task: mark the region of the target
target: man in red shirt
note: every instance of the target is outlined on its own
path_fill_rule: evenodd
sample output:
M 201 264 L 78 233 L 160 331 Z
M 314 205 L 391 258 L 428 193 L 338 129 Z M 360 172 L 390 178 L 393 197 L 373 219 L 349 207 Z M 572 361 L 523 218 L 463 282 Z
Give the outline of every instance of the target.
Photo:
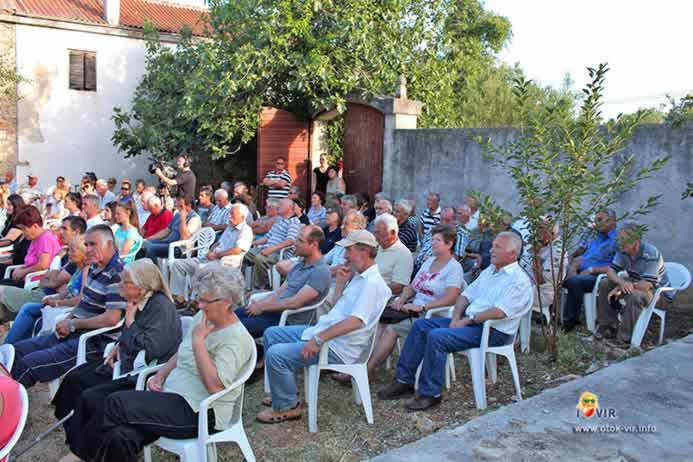
M 143 235 L 146 240 L 151 236 L 168 227 L 173 218 L 173 214 L 170 210 L 163 208 L 160 198 L 157 196 L 152 196 L 148 201 L 148 206 L 151 213 L 142 227 Z

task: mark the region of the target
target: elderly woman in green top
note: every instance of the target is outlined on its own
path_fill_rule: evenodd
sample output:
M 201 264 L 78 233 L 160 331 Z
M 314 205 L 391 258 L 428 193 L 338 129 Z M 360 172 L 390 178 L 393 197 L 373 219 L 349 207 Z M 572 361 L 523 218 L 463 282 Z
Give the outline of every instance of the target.
M 255 347 L 253 339 L 234 313 L 233 308 L 241 302 L 244 281 L 238 269 L 213 265 L 205 268 L 198 273 L 192 286 L 197 288 L 197 299 L 201 312 L 194 317 L 191 329 L 185 335 L 177 353 L 148 381 L 148 391 L 120 391 L 109 396 L 104 404 L 102 427 L 88 430 L 94 434 L 91 447 L 78 456 L 86 460 L 112 461 L 116 462 L 136 460 L 143 447 L 163 436 L 177 439 L 196 438 L 198 433 L 198 414 L 200 402 L 211 395 L 227 388 L 250 367 Z M 213 403 L 208 415 L 209 430 L 222 429 L 229 423 L 242 390 L 238 388 Z

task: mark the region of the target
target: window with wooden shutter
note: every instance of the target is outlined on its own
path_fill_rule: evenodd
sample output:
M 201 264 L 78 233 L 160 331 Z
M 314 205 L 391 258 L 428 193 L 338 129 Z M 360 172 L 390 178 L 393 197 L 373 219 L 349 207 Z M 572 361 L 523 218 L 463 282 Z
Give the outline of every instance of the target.
M 97 91 L 96 58 L 96 53 L 87 51 L 69 50 L 69 88 L 74 90 Z

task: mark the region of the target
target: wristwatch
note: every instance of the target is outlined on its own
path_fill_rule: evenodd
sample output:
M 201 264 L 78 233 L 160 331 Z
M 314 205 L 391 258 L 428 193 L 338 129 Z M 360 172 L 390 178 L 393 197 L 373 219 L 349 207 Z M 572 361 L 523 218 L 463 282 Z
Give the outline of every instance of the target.
M 593 274 L 593 267 L 591 266 L 587 269 L 589 273 L 589 274 Z
M 313 339 L 318 346 L 321 347 L 324 343 L 324 342 L 317 334 L 313 336 Z
M 69 330 L 71 334 L 75 332 L 76 330 L 76 328 L 74 323 L 74 319 L 70 319 L 69 322 Z
M 428 308 L 427 308 L 426 304 L 422 304 L 424 305 L 421 305 L 422 311 L 423 312 L 425 313 L 426 312 Z
M 475 322 L 475 316 L 474 314 L 471 314 L 467 315 L 467 318 L 471 320 L 473 322 Z

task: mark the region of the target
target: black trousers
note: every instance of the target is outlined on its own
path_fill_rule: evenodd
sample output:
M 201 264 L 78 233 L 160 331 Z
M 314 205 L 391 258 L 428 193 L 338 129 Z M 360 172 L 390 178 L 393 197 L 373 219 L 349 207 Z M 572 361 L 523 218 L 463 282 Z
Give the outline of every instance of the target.
M 102 411 L 102 425 L 97 424 L 98 420 L 93 420 L 96 429 L 89 428 L 89 432 L 95 434 L 80 448 L 73 448 L 76 455 L 87 461 L 114 462 L 137 460 L 138 456 L 145 446 L 155 441 L 161 436 L 176 439 L 196 438 L 198 434 L 198 413 L 194 412 L 182 396 L 172 393 L 144 391 L 117 391 L 106 398 Z M 210 408 L 208 419 L 210 433 L 214 431 L 214 414 Z
M 123 378 L 115 381 L 111 381 L 112 373 L 108 370 L 99 370 L 104 360 L 98 359 L 86 363 L 70 371 L 63 380 L 52 402 L 55 407 L 55 417 L 60 419 L 66 416 L 70 411 L 75 410 L 74 415 L 63 424 L 66 436 L 66 441 L 73 453 L 78 454 L 84 459 L 90 460 L 95 452 L 93 448 L 93 441 L 99 438 L 103 420 L 103 407 L 108 396 L 117 391 L 135 389 L 135 383 L 133 379 Z

